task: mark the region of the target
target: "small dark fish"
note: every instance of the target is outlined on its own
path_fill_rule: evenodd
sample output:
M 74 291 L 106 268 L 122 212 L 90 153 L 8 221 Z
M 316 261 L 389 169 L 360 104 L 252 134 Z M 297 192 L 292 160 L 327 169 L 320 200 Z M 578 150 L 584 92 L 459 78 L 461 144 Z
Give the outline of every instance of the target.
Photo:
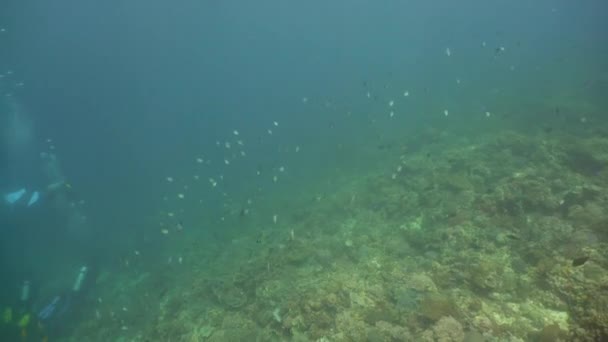
M 575 258 L 572 261 L 572 265 L 573 267 L 577 267 L 582 265 L 586 263 L 589 259 L 589 256 L 583 256 Z
M 506 50 L 504 47 L 501 46 L 496 48 L 495 47 L 494 54 L 496 56 L 502 53 Z
M 182 231 L 184 228 L 183 223 L 180 219 L 177 223 L 176 227 L 177 231 Z

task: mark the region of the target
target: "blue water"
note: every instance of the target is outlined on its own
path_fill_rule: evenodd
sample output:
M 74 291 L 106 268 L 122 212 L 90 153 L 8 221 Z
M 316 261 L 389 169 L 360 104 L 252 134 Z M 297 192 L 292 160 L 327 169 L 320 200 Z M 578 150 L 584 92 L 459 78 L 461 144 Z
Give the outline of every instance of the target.
M 0 4 L 0 166 L 0 189 L 3 194 L 23 188 L 41 192 L 40 200 L 32 206 L 4 203 L 0 208 L 1 305 L 19 311 L 39 310 L 45 300 L 70 287 L 81 264 L 95 264 L 96 274 L 105 274 L 106 281 L 86 289 L 86 320 L 71 318 L 67 328 L 50 333 L 64 339 L 94 314 L 95 298 L 115 284 L 134 251 L 146 256 L 138 272 L 150 272 L 169 257 L 189 242 L 223 250 L 238 238 L 258 236 L 281 220 L 293 219 L 294 212 L 311 210 L 317 203 L 384 171 L 389 179 L 400 158 L 416 154 L 441 155 L 441 138 L 452 137 L 451 147 L 474 145 L 477 138 L 510 130 L 532 135 L 545 130 L 566 131 L 583 138 L 594 134 L 587 127 L 605 128 L 608 84 L 607 4 L 603 1 L 363 1 L 192 1 L 164 2 L 156 0 L 106 1 L 58 0 L 42 2 L 7 1 Z M 19 303 L 20 284 L 26 279 L 34 283 L 28 303 Z M 154 323 L 149 320 L 130 324 L 129 334 Z M 249 256 L 235 256 L 237 264 L 245 264 Z M 185 231 L 176 232 L 178 221 Z M 47 190 L 55 182 L 59 190 Z

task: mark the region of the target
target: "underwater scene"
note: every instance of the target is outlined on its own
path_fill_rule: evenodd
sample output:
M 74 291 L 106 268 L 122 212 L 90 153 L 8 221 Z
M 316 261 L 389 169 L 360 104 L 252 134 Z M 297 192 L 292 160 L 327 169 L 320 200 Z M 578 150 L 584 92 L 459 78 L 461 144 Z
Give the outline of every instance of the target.
M 606 0 L 471 1 L 377 0 L 296 1 L 138 0 L 76 0 L 26 1 L 6 0 L 0 7 L 0 341 L 187 342 L 201 341 L 340 342 L 346 341 L 497 342 L 608 341 L 608 21 Z

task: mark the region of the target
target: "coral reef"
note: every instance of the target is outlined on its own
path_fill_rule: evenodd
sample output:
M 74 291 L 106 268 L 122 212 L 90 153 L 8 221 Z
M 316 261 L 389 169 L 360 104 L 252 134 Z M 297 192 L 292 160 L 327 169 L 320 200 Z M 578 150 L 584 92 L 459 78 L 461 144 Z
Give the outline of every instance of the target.
M 118 340 L 117 331 L 135 341 L 165 340 L 236 341 L 589 341 L 608 340 L 608 251 L 607 214 L 608 158 L 608 137 L 539 136 L 505 132 L 448 144 L 449 135 L 434 136 L 428 146 L 417 146 L 414 153 L 391 156 L 401 168 L 395 178 L 383 171 L 390 168 L 383 164 L 378 172 L 352 178 L 339 189 L 312 200 L 305 195 L 278 224 L 245 227 L 220 249 L 207 248 L 195 237 L 176 243 L 172 250 L 189 250 L 186 260 L 199 260 L 189 265 L 166 264 L 131 282 L 132 270 L 124 269 L 109 277 L 97 296 L 105 300 L 90 307 L 92 311 L 76 331 L 73 336 L 95 336 L 102 340 Z M 112 282 L 121 283 L 121 287 L 108 285 Z M 420 135 L 432 136 L 427 130 Z

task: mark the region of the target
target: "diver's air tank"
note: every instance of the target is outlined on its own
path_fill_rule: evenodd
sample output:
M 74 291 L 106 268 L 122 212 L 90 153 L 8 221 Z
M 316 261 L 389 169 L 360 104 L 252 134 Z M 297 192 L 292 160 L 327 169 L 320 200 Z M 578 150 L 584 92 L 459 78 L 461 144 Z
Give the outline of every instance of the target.
M 23 303 L 27 303 L 29 299 L 30 295 L 30 282 L 29 280 L 25 280 L 22 285 L 21 288 L 20 301 Z
M 82 266 L 76 278 L 73 288 L 72 288 L 74 292 L 78 292 L 80 291 L 85 280 L 88 272 L 88 267 L 86 266 Z

